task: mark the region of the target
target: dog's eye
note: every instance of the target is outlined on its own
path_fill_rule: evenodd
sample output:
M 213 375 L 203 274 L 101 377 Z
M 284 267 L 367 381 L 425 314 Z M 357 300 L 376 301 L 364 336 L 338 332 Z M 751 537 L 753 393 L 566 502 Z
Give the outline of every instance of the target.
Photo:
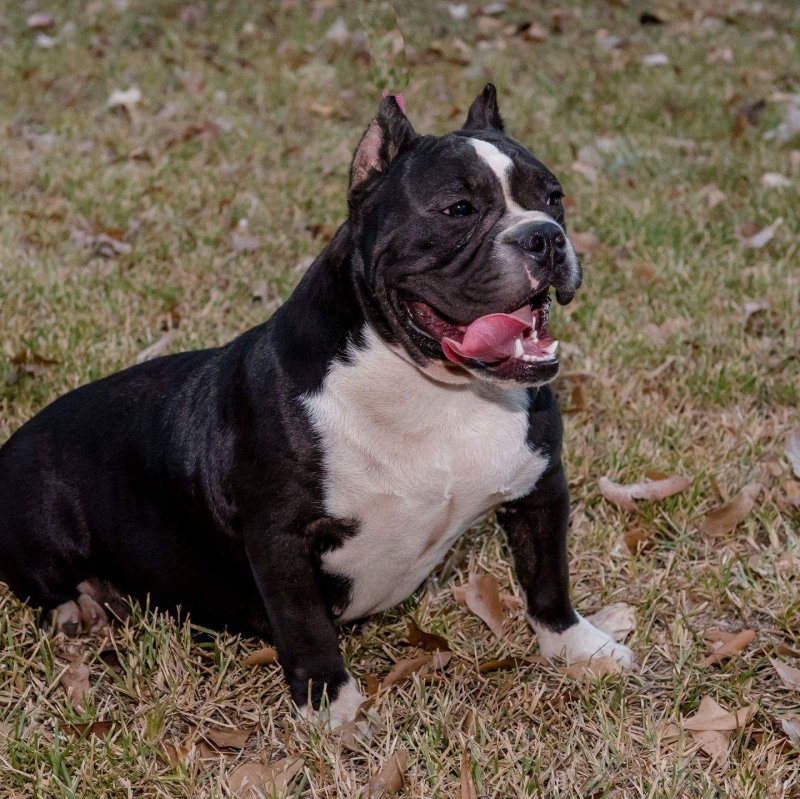
M 548 195 L 547 202 L 548 207 L 549 206 L 559 205 L 564 196 L 563 192 L 559 190 L 555 190 Z
M 468 201 L 462 200 L 444 209 L 443 213 L 449 216 L 458 217 L 464 217 L 476 213 L 476 209 Z

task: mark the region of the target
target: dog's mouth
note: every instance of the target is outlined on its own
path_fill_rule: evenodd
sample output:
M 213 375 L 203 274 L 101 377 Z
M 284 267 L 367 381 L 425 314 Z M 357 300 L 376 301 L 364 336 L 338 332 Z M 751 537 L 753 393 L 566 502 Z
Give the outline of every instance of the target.
M 438 342 L 445 357 L 451 362 L 468 367 L 488 370 L 500 377 L 507 377 L 520 381 L 535 378 L 536 373 L 554 373 L 558 363 L 556 355 L 559 342 L 550 335 L 548 328 L 550 300 L 547 289 L 536 293 L 526 305 L 509 313 L 491 313 L 481 317 L 468 324 L 461 324 L 448 318 L 425 302 L 419 301 L 408 301 L 404 303 L 414 327 L 424 335 Z

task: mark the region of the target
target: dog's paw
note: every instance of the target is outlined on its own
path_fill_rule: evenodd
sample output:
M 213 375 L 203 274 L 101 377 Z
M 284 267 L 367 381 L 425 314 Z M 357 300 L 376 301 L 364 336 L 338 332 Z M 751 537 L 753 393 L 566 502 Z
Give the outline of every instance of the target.
M 616 641 L 609 635 L 596 627 L 578 615 L 578 622 L 560 632 L 554 632 L 529 617 L 529 623 L 536 633 L 542 655 L 551 660 L 561 657 L 570 663 L 601 657 L 609 657 L 614 659 L 625 669 L 634 668 L 634 653 L 627 647 Z
M 361 693 L 354 678 L 350 675 L 347 681 L 340 685 L 333 698 L 328 697 L 324 700 L 320 709 L 315 711 L 307 704 L 303 705 L 298 708 L 299 715 L 307 720 L 323 722 L 329 729 L 335 730 L 348 722 L 355 720 L 359 709 L 366 699 Z

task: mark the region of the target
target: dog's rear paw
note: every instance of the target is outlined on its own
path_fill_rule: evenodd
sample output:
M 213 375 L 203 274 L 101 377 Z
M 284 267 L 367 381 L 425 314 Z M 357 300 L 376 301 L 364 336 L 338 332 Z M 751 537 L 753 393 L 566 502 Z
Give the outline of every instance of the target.
M 298 710 L 300 716 L 309 720 L 316 720 L 322 722 L 331 730 L 335 730 L 345 724 L 356 719 L 360 707 L 366 699 L 361 693 L 354 678 L 350 675 L 347 681 L 340 685 L 334 698 L 324 701 L 321 708 L 315 712 L 308 704 L 300 706 Z
M 540 650 L 543 656 L 551 660 L 561 657 L 570 663 L 601 657 L 609 657 L 614 659 L 625 669 L 632 669 L 635 663 L 634 654 L 629 648 L 616 641 L 609 635 L 596 627 L 578 615 L 578 622 L 560 632 L 555 632 L 529 618 L 529 622 L 537 634 Z
M 56 632 L 60 632 L 69 637 L 75 637 L 82 634 L 94 634 L 105 628 L 109 623 L 108 615 L 103 607 L 88 593 L 80 593 L 76 600 L 70 600 L 58 606 L 55 610 L 53 627 Z

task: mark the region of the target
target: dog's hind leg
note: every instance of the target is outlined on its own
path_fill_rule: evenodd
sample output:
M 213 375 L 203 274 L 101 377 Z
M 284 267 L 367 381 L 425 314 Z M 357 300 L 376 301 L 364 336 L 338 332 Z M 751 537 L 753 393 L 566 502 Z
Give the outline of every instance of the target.
M 94 634 L 107 627 L 113 617 L 123 621 L 129 614 L 129 606 L 123 595 L 108 582 L 95 578 L 89 578 L 76 585 L 77 597 L 62 603 L 55 608 L 53 619 L 53 627 L 56 632 L 62 632 L 70 638 L 81 634 Z

